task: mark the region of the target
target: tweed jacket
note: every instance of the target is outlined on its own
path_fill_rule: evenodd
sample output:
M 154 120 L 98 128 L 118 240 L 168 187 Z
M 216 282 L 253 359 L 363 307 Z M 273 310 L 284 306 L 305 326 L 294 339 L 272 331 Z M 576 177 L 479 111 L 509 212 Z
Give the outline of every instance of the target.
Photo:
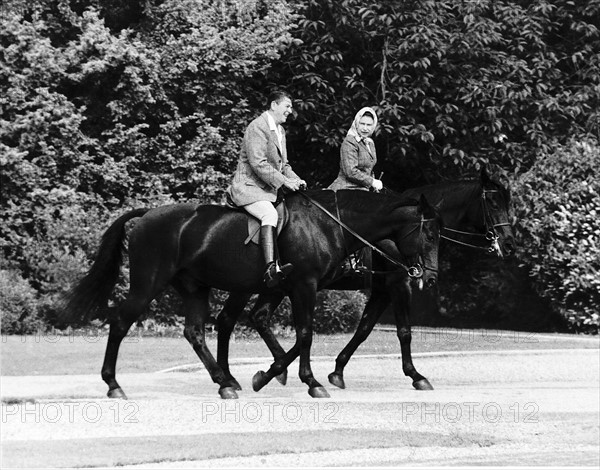
M 369 190 L 373 182 L 373 169 L 377 161 L 375 148 L 372 142 L 369 145 L 365 139 L 357 141 L 355 136 L 349 135 L 343 141 L 340 152 L 340 168 L 339 173 L 336 179 L 328 188 L 333 190 L 344 189 L 358 189 Z
M 292 179 L 299 179 L 292 169 L 288 162 L 287 157 L 285 130 L 279 125 L 282 137 L 280 148 L 276 132 L 269 127 L 268 113 L 264 112 L 250 123 L 245 132 L 240 156 L 238 160 L 238 164 L 228 191 L 233 202 L 240 207 L 259 201 L 266 201 L 275 202 L 277 197 L 277 190 L 283 185 L 285 177 Z

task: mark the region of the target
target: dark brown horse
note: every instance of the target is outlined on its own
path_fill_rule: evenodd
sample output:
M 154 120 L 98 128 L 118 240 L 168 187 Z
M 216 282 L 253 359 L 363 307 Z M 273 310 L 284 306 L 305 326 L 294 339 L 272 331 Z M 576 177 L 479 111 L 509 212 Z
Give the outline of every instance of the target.
M 509 191 L 500 184 L 490 179 L 483 170 L 478 179 L 456 181 L 416 188 L 405 191 L 402 196 L 416 196 L 424 194 L 429 202 L 437 207 L 444 221 L 441 238 L 496 254 L 501 257 L 510 255 L 514 250 L 514 240 L 509 218 Z M 406 271 L 400 271 L 389 261 L 374 253 L 373 260 L 373 269 L 387 274 L 374 274 L 371 294 L 362 316 L 356 332 L 348 344 L 337 357 L 335 370 L 329 376 L 330 382 L 340 388 L 345 388 L 343 373 L 346 365 L 358 347 L 368 336 L 386 308 L 391 305 L 395 316 L 397 332 L 401 347 L 403 373 L 412 379 L 413 386 L 420 390 L 432 390 L 430 382 L 417 371 L 413 364 L 411 350 L 410 308 L 412 292 Z M 231 293 L 218 317 L 219 340 L 218 345 L 218 362 L 236 388 L 240 386 L 230 374 L 228 362 L 229 338 L 237 320 L 251 296 L 241 293 Z M 259 296 L 250 314 L 250 318 L 275 358 L 281 357 L 285 354 L 269 327 L 269 317 L 285 296 L 283 292 L 273 292 Z M 362 288 L 362 283 L 356 283 L 344 277 L 324 287 L 328 289 L 353 290 Z M 389 239 L 378 243 L 387 253 L 396 256 L 394 244 Z M 277 378 L 283 384 L 286 380 L 286 371 Z
M 151 209 L 134 210 L 118 218 L 104 234 L 95 262 L 88 273 L 69 294 L 63 310 L 63 320 L 72 322 L 90 314 L 102 314 L 118 276 L 127 221 L 140 216 L 129 236 L 130 289 L 126 299 L 108 314 L 110 329 L 101 377 L 109 386 L 108 397 L 126 397 L 116 380 L 116 363 L 120 344 L 131 326 L 143 313 L 151 301 L 169 285 L 173 286 L 183 298 L 186 322 L 184 334 L 216 383 L 223 398 L 233 398 L 237 396 L 232 383 L 211 354 L 205 342 L 205 326 L 209 313 L 208 300 L 210 289 L 215 288 L 244 294 L 273 292 L 262 283 L 263 261 L 259 246 L 243 244 L 247 234 L 247 214 L 219 206 L 182 204 Z M 294 270 L 285 282 L 282 293 L 290 296 L 297 334 L 296 343 L 289 352 L 278 357 L 268 371 L 255 375 L 254 385 L 257 390 L 286 369 L 296 356 L 300 355 L 300 377 L 313 397 L 327 397 L 328 393 L 314 377 L 310 366 L 310 350 L 312 342 L 312 318 L 317 290 L 331 283 L 338 267 L 346 255 L 364 245 L 384 239 L 392 240 L 398 257 L 396 263 L 406 270 L 418 260 L 424 268 L 423 276 L 426 282 L 434 282 L 437 275 L 437 252 L 440 222 L 435 212 L 422 196 L 419 201 L 394 195 L 381 195 L 360 191 L 313 191 L 288 195 L 286 202 L 290 216 L 278 240 L 281 261 L 294 264 Z M 338 214 L 348 230 L 354 231 L 362 240 L 348 234 L 325 211 Z

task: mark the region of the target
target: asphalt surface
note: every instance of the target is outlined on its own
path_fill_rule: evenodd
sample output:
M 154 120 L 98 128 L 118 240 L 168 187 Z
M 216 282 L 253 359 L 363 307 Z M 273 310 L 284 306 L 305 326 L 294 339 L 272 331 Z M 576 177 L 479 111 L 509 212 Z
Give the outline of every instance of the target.
M 312 399 L 297 377 L 297 362 L 291 365 L 287 387 L 273 381 L 257 394 L 251 390 L 251 378 L 256 370 L 268 368 L 268 362 L 240 361 L 231 369 L 243 386 L 239 400 L 222 401 L 205 371 L 182 371 L 119 375 L 119 381 L 129 397 L 129 401 L 104 399 L 105 386 L 98 375 L 1 377 L 2 409 L 2 467 L 111 467 L 116 466 L 154 468 L 322 466 L 455 466 L 474 465 L 497 466 L 586 466 L 597 468 L 600 464 L 600 354 L 598 349 L 508 350 L 474 354 L 456 351 L 451 354 L 416 357 L 415 367 L 432 382 L 435 391 L 415 391 L 401 372 L 400 361 L 394 356 L 353 358 L 346 370 L 346 391 L 326 383 L 335 359 L 322 357 L 313 363 L 313 370 L 332 396 L 328 399 Z

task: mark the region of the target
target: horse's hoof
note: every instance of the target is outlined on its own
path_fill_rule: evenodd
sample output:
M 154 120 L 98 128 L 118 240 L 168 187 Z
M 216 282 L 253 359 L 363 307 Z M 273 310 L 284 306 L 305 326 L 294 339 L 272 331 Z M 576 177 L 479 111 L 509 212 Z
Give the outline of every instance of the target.
M 345 389 L 345 383 L 342 375 L 334 372 L 330 374 L 329 374 L 328 378 L 330 383 L 335 386 L 341 389 Z
M 222 399 L 238 399 L 238 396 L 235 389 L 232 387 L 223 387 L 219 389 L 219 394 Z
M 275 377 L 280 384 L 284 386 L 287 384 L 287 368 L 285 371 Z
M 418 390 L 433 390 L 433 388 L 429 381 L 425 378 L 413 382 L 413 387 Z
M 227 382 L 231 385 L 229 387 L 236 391 L 241 391 L 242 389 L 241 385 L 240 385 L 236 379 L 232 379 Z
M 112 399 L 122 399 L 127 400 L 127 397 L 123 390 L 119 387 L 116 388 L 108 391 L 107 396 Z
M 321 386 L 317 387 L 314 387 L 309 389 L 309 395 L 314 398 L 330 398 L 329 394 L 325 388 Z
M 263 371 L 258 371 L 253 377 L 252 382 L 253 390 L 257 392 L 261 389 L 268 383 L 267 374 Z

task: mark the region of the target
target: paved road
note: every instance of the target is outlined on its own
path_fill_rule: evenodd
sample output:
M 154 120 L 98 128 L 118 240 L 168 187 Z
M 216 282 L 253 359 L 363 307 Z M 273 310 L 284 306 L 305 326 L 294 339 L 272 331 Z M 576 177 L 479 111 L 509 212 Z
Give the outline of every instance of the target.
M 254 372 L 269 365 L 241 363 L 232 368 L 244 388 L 238 401 L 221 401 L 205 372 L 178 372 L 122 375 L 119 380 L 131 400 L 123 401 L 103 399 L 104 385 L 97 375 L 20 377 L 2 377 L 2 466 L 137 466 L 161 468 L 291 466 L 330 466 L 543 465 L 599 466 L 600 360 L 598 349 L 575 349 L 567 350 L 542 350 L 419 357 L 415 362 L 418 369 L 432 381 L 435 391 L 417 392 L 402 375 L 399 361 L 393 357 L 353 359 L 346 370 L 346 391 L 328 387 L 331 399 L 313 400 L 296 377 L 297 363 L 293 364 L 286 388 L 274 381 L 259 393 L 251 392 L 250 379 Z M 327 358 L 314 362 L 315 375 L 325 381 L 334 359 Z

